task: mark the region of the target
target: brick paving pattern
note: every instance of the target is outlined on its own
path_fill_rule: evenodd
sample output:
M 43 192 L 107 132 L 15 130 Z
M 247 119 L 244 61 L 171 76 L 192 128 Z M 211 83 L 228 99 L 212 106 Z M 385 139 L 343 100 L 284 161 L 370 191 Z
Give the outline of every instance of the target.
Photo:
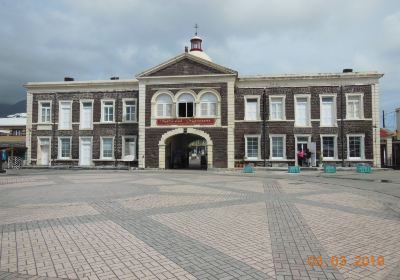
M 225 174 L 182 172 L 55 172 L 0 178 L 0 279 L 368 279 L 400 279 L 400 253 L 395 245 L 400 244 L 400 226 L 399 199 L 392 196 L 346 187 L 331 180 L 323 183 L 299 181 L 294 176 L 277 180 L 253 176 L 232 176 Z M 345 256 L 349 261 L 359 256 L 385 256 L 385 265 L 354 266 L 353 262 L 337 268 L 330 263 L 331 256 Z M 322 266 L 308 264 L 309 256 L 322 257 Z

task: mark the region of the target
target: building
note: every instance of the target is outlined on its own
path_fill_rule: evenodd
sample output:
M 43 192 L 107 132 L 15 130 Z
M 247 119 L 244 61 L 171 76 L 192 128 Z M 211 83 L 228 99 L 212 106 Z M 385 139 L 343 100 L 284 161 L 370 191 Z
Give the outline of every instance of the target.
M 381 167 L 391 167 L 395 169 L 400 169 L 400 108 L 396 108 L 396 131 L 392 131 L 386 128 L 380 128 L 381 144 Z
M 26 127 L 27 117 L 26 113 L 17 113 L 19 114 L 10 115 L 5 118 L 0 118 L 0 162 L 4 154 L 6 154 L 8 159 L 10 158 L 13 160 L 17 157 L 19 162 L 20 162 L 26 159 Z
M 350 68 L 342 73 L 301 74 L 297 75 L 265 75 L 241 76 L 236 71 L 214 63 L 202 48 L 202 39 L 196 36 L 191 39 L 191 48 L 171 59 L 138 74 L 135 79 L 120 80 L 115 77 L 110 80 L 78 81 L 68 78 L 61 82 L 29 83 L 25 85 L 27 92 L 28 122 L 27 126 L 28 162 L 34 165 L 80 165 L 84 166 L 113 165 L 130 165 L 147 168 L 185 168 L 189 167 L 232 168 L 244 162 L 249 162 L 258 165 L 284 166 L 306 162 L 298 160 L 302 150 L 311 152 L 310 162 L 313 166 L 318 162 L 344 163 L 347 167 L 360 162 L 380 166 L 379 96 L 379 79 L 384 75 L 376 72 L 353 72 Z

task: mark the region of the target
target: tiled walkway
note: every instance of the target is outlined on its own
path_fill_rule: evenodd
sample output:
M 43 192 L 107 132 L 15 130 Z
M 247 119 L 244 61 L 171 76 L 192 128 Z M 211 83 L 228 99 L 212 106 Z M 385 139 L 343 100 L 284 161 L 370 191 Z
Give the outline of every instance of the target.
M 258 177 L 231 176 L 211 173 L 175 172 L 58 172 L 54 171 L 38 175 L 7 177 L 0 177 L 0 279 L 263 279 L 399 279 L 400 268 L 400 213 L 394 210 L 399 204 L 399 200 L 391 196 L 345 187 L 332 181 L 328 183 L 297 182 L 294 176 L 278 180 Z M 332 257 L 348 261 L 343 265 L 336 266 L 331 261 Z M 384 256 L 384 265 L 377 265 L 377 256 Z M 357 265 L 358 256 L 364 261 L 364 265 Z

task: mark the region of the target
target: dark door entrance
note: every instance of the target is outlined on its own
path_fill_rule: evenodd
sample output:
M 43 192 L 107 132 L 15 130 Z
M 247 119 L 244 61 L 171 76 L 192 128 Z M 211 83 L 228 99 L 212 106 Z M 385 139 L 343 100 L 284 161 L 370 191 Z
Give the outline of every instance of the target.
M 393 164 L 393 168 L 396 169 L 400 169 L 400 142 L 394 142 L 393 145 L 393 150 L 392 154 L 393 160 L 392 159 Z
M 171 169 L 207 169 L 207 144 L 205 139 L 199 136 L 191 134 L 181 134 L 173 136 L 166 141 L 166 168 Z

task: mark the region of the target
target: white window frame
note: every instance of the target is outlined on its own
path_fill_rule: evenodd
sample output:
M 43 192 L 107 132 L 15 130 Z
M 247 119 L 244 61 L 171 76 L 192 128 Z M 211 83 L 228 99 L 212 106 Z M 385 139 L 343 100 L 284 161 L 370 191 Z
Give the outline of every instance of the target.
M 337 160 L 338 158 L 338 151 L 337 140 L 338 136 L 335 134 L 321 134 L 320 137 L 320 154 L 322 158 L 323 161 L 332 160 Z M 334 157 L 324 157 L 323 154 L 323 138 L 326 137 L 333 137 L 334 139 Z
M 100 147 L 100 159 L 103 160 L 114 160 L 115 158 L 115 137 L 113 136 L 101 136 Z M 112 139 L 112 157 L 104 157 L 103 154 L 103 143 L 104 139 Z
M 311 104 L 310 99 L 311 101 L 311 95 L 299 94 L 295 94 L 294 99 L 294 108 L 295 122 L 294 126 L 297 127 L 311 127 Z M 307 100 L 307 119 L 308 121 L 306 125 L 305 126 L 297 124 L 297 118 L 296 114 L 297 108 L 296 109 L 297 103 L 297 99 L 299 98 L 306 98 Z
M 122 99 L 123 103 L 123 122 L 132 123 L 136 123 L 137 121 L 137 113 L 138 115 L 137 106 L 137 98 L 124 98 Z M 127 120 L 126 117 L 127 116 L 126 111 L 127 106 L 126 102 L 130 102 L 128 101 L 134 101 L 135 103 L 134 108 L 135 106 L 135 113 L 134 120 Z
M 175 96 L 175 114 L 177 118 L 196 118 L 198 114 L 197 110 L 198 108 L 197 107 L 198 101 L 197 96 L 195 92 L 191 90 L 186 90 L 186 89 L 178 92 Z M 180 117 L 179 114 L 179 104 L 181 103 L 185 103 L 186 105 L 186 116 L 187 114 L 187 106 L 188 102 L 180 102 L 179 100 L 183 94 L 184 95 L 186 94 L 191 95 L 193 98 L 193 116 L 191 117 Z
M 221 100 L 218 92 L 217 92 L 213 90 L 202 90 L 198 95 L 198 101 L 195 103 L 198 103 L 198 109 L 195 111 L 200 112 L 197 114 L 201 117 L 210 117 L 215 118 L 219 117 L 220 113 L 220 106 Z M 202 102 L 202 99 L 205 94 L 211 94 L 215 96 L 217 101 L 216 102 L 216 114 L 214 115 L 209 114 L 210 113 L 210 104 L 214 103 L 212 102 Z M 207 104 L 207 112 L 208 114 L 204 115 L 202 113 L 202 107 L 201 109 L 202 104 Z
M 93 130 L 93 123 L 94 105 L 94 100 L 92 99 L 86 99 L 88 100 L 82 99 L 84 100 L 80 100 L 80 125 L 79 129 L 82 130 Z M 83 128 L 82 125 L 83 106 L 83 103 L 91 103 L 92 109 L 91 124 L 90 128 Z
M 62 136 L 58 137 L 58 159 L 61 160 L 68 160 L 72 159 L 72 137 L 70 136 Z M 63 157 L 62 154 L 62 144 L 61 146 L 62 139 L 68 139 L 70 144 L 69 155 L 69 157 Z
M 286 153 L 286 135 L 284 134 L 271 134 L 269 135 L 270 145 L 270 160 L 285 160 L 287 158 Z M 283 157 L 273 157 L 273 152 L 272 154 L 273 149 L 273 145 L 272 140 L 273 137 L 282 137 L 283 139 Z
M 258 95 L 245 95 L 244 98 L 244 120 L 247 121 L 251 122 L 254 121 L 259 121 L 261 120 L 260 111 L 260 96 Z M 249 99 L 256 99 L 257 101 L 257 115 L 255 120 L 251 120 L 247 119 L 247 100 Z
M 245 140 L 245 159 L 248 160 L 257 160 L 261 159 L 261 145 L 260 141 L 261 139 L 261 135 L 257 134 L 246 134 L 245 136 L 244 134 Z M 258 138 L 258 153 L 257 157 L 248 157 L 247 152 L 247 144 L 248 138 Z
M 151 101 L 152 106 L 152 125 L 155 125 L 155 120 L 158 118 L 174 118 L 176 115 L 174 108 L 176 108 L 175 99 L 174 94 L 173 96 L 172 92 L 165 90 L 160 90 L 154 94 Z M 158 115 L 157 105 L 160 104 L 170 104 L 168 103 L 157 103 L 157 100 L 159 96 L 163 95 L 164 94 L 168 95 L 171 99 L 171 115 L 169 116 L 162 116 Z M 163 106 L 163 114 L 166 110 L 165 109 L 165 106 Z
M 337 96 L 332 94 L 320 94 L 320 127 L 337 127 Z M 329 126 L 322 124 L 322 99 L 325 97 L 332 97 L 333 99 L 333 121 L 332 126 Z
M 135 143 L 135 152 L 134 157 L 136 161 L 137 159 L 137 144 L 138 146 L 137 140 L 137 136 L 135 135 L 126 135 L 122 136 L 122 156 L 123 158 L 128 155 L 125 154 L 125 140 L 128 139 L 134 139 Z
M 282 121 L 286 120 L 286 96 L 284 95 L 270 95 L 269 98 L 269 120 L 272 121 Z M 282 100 L 282 118 L 280 119 L 273 119 L 272 116 L 272 99 L 274 98 L 281 98 Z
M 58 107 L 58 130 L 72 130 L 72 111 L 73 101 L 71 100 L 59 100 Z M 62 113 L 61 103 L 69 103 L 70 109 L 69 126 L 66 128 L 62 128 L 61 125 L 61 111 Z
M 113 99 L 102 99 L 101 102 L 101 123 L 115 123 L 116 110 L 115 109 L 115 100 Z M 104 116 L 105 118 L 104 112 L 105 102 L 112 102 L 113 104 L 113 120 L 111 121 L 105 121 Z
M 52 100 L 41 100 L 37 103 L 39 104 L 38 109 L 38 123 L 41 124 L 51 124 L 53 122 L 52 119 L 53 110 L 52 109 Z M 50 103 L 50 120 L 47 122 L 42 120 L 42 104 L 44 103 Z
M 365 134 L 347 134 L 347 159 L 351 161 L 352 160 L 364 160 L 365 158 Z M 351 137 L 361 137 L 361 145 L 360 150 L 361 154 L 360 156 L 362 157 L 350 157 L 350 147 L 349 138 Z
M 364 119 L 364 94 L 362 93 L 346 93 L 346 120 L 360 120 Z M 356 118 L 349 116 L 349 112 L 348 99 L 351 96 L 355 96 L 360 97 L 360 106 L 359 110 L 360 114 L 359 118 Z

